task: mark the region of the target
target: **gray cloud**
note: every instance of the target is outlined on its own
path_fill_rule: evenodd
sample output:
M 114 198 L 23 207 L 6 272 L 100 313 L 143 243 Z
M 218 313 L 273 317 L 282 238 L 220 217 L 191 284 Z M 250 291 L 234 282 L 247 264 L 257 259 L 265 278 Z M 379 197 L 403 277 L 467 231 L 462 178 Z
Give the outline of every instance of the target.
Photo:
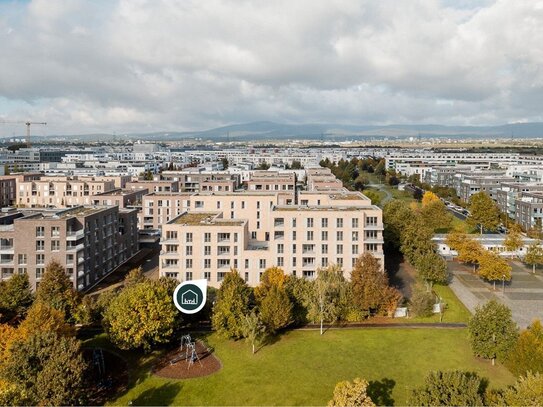
M 300 122 L 491 124 L 522 120 L 543 120 L 540 110 L 543 92 L 543 3 L 539 1 L 482 1 L 477 3 L 447 0 L 317 1 L 313 0 L 247 1 L 221 0 L 200 1 L 148 0 L 131 1 L 37 0 L 30 3 L 5 3 L 0 6 L 0 95 L 6 100 L 0 104 L 0 118 L 34 118 L 50 122 L 49 133 L 106 131 L 110 132 L 193 129 L 244 121 L 265 120 Z

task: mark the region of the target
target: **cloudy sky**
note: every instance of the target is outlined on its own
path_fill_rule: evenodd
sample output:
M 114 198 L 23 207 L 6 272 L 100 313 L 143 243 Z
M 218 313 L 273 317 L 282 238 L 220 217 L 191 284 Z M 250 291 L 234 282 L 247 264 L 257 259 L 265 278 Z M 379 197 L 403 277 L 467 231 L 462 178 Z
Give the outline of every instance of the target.
M 241 122 L 268 120 L 290 123 L 326 122 L 360 124 L 423 123 L 452 124 L 498 124 L 521 121 L 543 121 L 543 1 L 529 0 L 470 1 L 466 0 L 321 0 L 148 0 L 112 1 L 61 0 L 0 1 L 0 120 L 23 120 L 48 121 L 47 129 L 34 129 L 35 134 L 193 130 Z M 24 132 L 21 126 L 1 124 L 0 135 Z

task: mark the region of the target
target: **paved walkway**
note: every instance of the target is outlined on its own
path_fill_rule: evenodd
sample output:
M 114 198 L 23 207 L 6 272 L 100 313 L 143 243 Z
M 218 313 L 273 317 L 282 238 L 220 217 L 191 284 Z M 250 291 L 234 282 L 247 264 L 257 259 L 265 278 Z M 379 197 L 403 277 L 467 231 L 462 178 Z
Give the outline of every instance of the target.
M 472 273 L 472 268 L 456 262 L 449 262 L 449 270 L 454 274 L 450 286 L 457 296 L 472 313 L 476 306 L 481 305 L 492 299 L 496 300 L 506 305 L 511 309 L 513 318 L 521 328 L 525 328 L 535 319 L 543 320 L 543 277 L 540 270 L 535 275 L 520 262 L 512 261 L 512 281 L 502 286 L 502 282 L 496 282 L 496 291 L 492 284 L 484 281 Z

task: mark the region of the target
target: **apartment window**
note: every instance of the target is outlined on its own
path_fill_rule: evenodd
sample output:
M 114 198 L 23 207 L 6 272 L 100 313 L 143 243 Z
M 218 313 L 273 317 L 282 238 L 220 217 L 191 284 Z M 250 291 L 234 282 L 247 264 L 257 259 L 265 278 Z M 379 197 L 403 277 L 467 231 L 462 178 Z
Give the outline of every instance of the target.
M 322 228 L 327 228 L 328 226 L 328 218 L 322 218 L 321 220 L 321 224 Z
M 60 249 L 60 242 L 57 240 L 52 240 L 51 243 L 51 251 L 59 251 Z
M 27 268 L 25 267 L 18 267 L 18 273 L 21 274 L 26 274 L 27 272 Z
M 257 209 L 260 209 L 260 201 L 257 201 Z
M 36 237 L 44 237 L 45 235 L 45 227 L 41 226 L 37 226 L 39 227 L 36 227 Z
M 230 259 L 218 259 L 217 262 L 217 268 L 229 268 L 230 266 Z
M 211 279 L 211 272 L 204 272 L 204 278 L 208 281 L 212 280 Z
M 369 243 L 367 244 L 366 245 L 366 251 L 374 252 L 377 251 L 378 245 L 374 243 Z
M 284 258 L 282 257 L 278 257 L 277 260 L 277 266 L 279 267 L 283 267 L 284 265 Z
M 284 244 L 278 244 L 277 247 L 277 253 L 281 254 L 284 253 Z
M 186 246 L 186 255 L 188 256 L 192 255 L 193 251 L 192 248 L 194 247 L 190 246 Z
M 230 247 L 228 246 L 218 246 L 217 249 L 217 255 L 229 254 L 230 252 Z
M 359 254 L 359 248 L 358 244 L 354 244 L 353 246 L 352 244 L 352 254 L 355 255 Z
M 219 242 L 228 241 L 230 240 L 230 233 L 218 233 L 218 240 Z
M 321 253 L 323 254 L 327 254 L 328 252 L 328 244 L 322 244 L 321 247 Z
M 292 240 L 295 240 L 293 241 L 297 240 L 297 235 L 296 231 L 293 231 L 292 234 Z
M 241 209 L 245 209 L 245 201 L 242 201 L 241 204 Z
M 338 241 L 342 241 L 343 239 L 343 232 L 341 231 L 337 231 L 336 234 L 336 240 Z
M 221 209 L 221 202 L 219 201 L 217 201 L 216 204 L 217 209 Z
M 257 211 L 256 216 L 257 219 L 260 219 L 260 213 L 261 212 Z
M 328 240 L 328 231 L 321 231 L 321 240 L 326 241 Z
M 353 258 L 352 259 L 352 267 L 354 268 L 356 266 L 357 258 L 355 257 Z
M 296 218 L 292 218 L 292 227 L 295 228 L 296 226 Z
M 307 218 L 307 227 L 313 227 L 314 223 L 314 222 L 313 218 Z
M 265 269 L 266 267 L 266 260 L 264 259 L 260 259 L 259 261 L 259 265 L 260 269 Z
M 244 278 L 245 282 L 248 282 L 249 280 L 249 273 L 247 272 L 244 273 Z
M 257 221 L 256 225 L 256 229 L 260 229 L 260 221 Z
M 234 233 L 234 243 L 237 243 L 238 241 L 238 233 Z
M 208 269 L 211 268 L 211 259 L 204 259 L 204 268 Z
M 338 244 L 336 248 L 336 253 L 339 254 L 343 254 L 343 246 L 342 244 Z
M 169 239 L 177 239 L 177 231 L 167 231 L 166 234 L 166 238 Z
M 230 205 L 230 208 L 233 209 L 234 209 L 234 202 L 232 201 Z
M 45 255 L 43 254 L 37 254 L 36 257 L 36 263 L 37 265 L 41 265 L 45 264 Z
M 343 226 L 343 218 L 338 218 L 336 224 L 337 224 L 337 228 L 342 228 Z
M 186 268 L 188 269 L 193 267 L 193 260 L 191 259 L 186 259 Z
M 357 218 L 352 218 L 352 228 L 358 228 L 359 226 L 359 219 Z
M 45 269 L 42 267 L 37 267 L 36 270 L 36 279 L 39 279 L 43 277 L 44 271 Z
M 256 231 L 252 231 L 251 234 L 251 239 L 256 239 L 257 237 L 257 233 Z
M 235 215 L 234 217 L 234 211 L 231 211 L 230 214 L 230 219 L 234 219 Z
M 185 279 L 186 281 L 194 279 L 193 278 L 193 273 L 191 272 L 186 272 L 185 275 Z
M 343 258 L 339 257 L 336 260 L 336 264 L 340 266 L 343 266 Z
M 307 239 L 308 241 L 312 241 L 314 237 L 313 232 L 314 231 L 307 231 Z
M 321 257 L 321 267 L 327 267 L 328 265 L 328 259 L 327 257 L 323 257 L 322 259 Z
M 186 241 L 187 243 L 191 243 L 193 240 L 193 234 L 191 233 L 186 233 Z
M 202 201 L 196 201 L 195 204 L 195 208 L 203 208 L 204 206 L 204 202 Z
M 204 255 L 207 256 L 211 255 L 211 246 L 204 246 Z
M 37 240 L 36 243 L 36 251 L 44 251 L 45 249 L 45 242 L 42 240 Z
M 53 226 L 51 229 L 51 236 L 54 237 L 59 237 L 60 235 L 60 227 L 56 226 Z
M 211 233 L 205 233 L 204 236 L 204 242 L 211 242 Z
M 353 231 L 352 234 L 352 241 L 358 241 L 359 236 L 359 232 L 357 231 Z
M 369 230 L 371 231 L 365 231 L 365 238 L 368 239 L 376 239 L 378 238 L 378 234 L 377 231 L 373 230 Z
M 292 267 L 296 267 L 296 263 L 297 263 L 296 261 L 296 257 L 293 257 L 292 260 Z
M 366 218 L 366 225 L 377 225 L 377 217 L 376 217 L 371 216 Z
M 249 259 L 245 259 L 244 263 L 245 269 L 248 269 L 249 267 Z
M 26 265 L 27 263 L 27 255 L 25 254 L 18 254 L 18 264 L 22 265 Z

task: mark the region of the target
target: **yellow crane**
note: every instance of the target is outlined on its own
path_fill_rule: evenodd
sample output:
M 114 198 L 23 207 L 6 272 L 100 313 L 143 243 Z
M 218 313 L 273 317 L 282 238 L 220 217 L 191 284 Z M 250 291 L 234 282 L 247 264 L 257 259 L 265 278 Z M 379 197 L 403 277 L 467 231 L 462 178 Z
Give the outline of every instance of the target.
M 3 121 L 0 123 L 7 124 L 25 124 L 26 126 L 26 140 L 28 147 L 31 147 L 30 136 L 31 135 L 30 128 L 31 125 L 45 125 L 48 123 L 44 122 L 40 122 L 22 121 Z

